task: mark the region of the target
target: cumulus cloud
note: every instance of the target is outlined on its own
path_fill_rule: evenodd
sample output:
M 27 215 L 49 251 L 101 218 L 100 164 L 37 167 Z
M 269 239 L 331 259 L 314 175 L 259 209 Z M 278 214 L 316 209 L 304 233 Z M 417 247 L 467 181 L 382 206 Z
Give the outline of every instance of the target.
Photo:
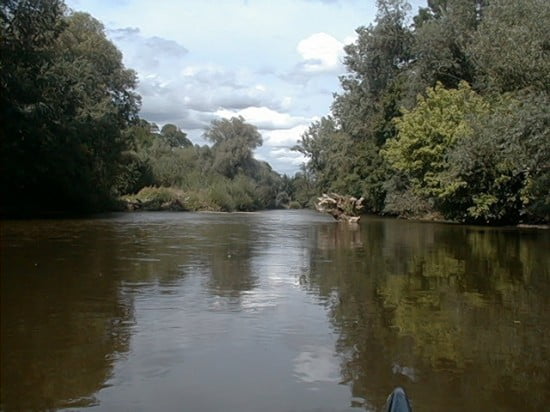
M 264 138 L 264 145 L 256 151 L 256 157 L 269 162 L 276 171 L 291 174 L 305 161 L 303 154 L 291 150 L 314 119 L 291 114 L 295 104 L 295 87 L 273 76 L 274 71 L 266 66 L 261 73 L 256 70 L 230 68 L 210 63 L 203 63 L 195 59 L 192 52 L 183 45 L 173 40 L 157 36 L 146 37 L 138 28 L 127 27 L 108 31 L 109 35 L 124 51 L 125 64 L 137 70 L 139 79 L 138 92 L 143 96 L 141 117 L 158 124 L 174 123 L 186 131 L 196 143 L 204 144 L 200 134 L 214 119 L 241 116 L 248 122 L 257 126 Z M 318 76 L 323 74 L 332 75 L 341 68 L 342 43 L 326 33 L 316 33 L 298 42 L 297 50 L 301 60 L 294 68 L 294 76 Z M 307 87 L 300 90 L 300 95 L 319 92 Z M 317 81 L 311 81 L 312 88 Z M 281 94 L 282 87 L 286 93 Z M 321 82 L 323 77 L 317 77 Z
M 295 166 L 299 166 L 307 160 L 305 156 L 301 153 L 296 151 L 291 150 L 291 148 L 277 148 L 270 151 L 271 156 L 277 159 L 281 162 L 287 163 L 291 164 Z
M 275 170 L 288 175 L 293 175 L 300 166 L 307 161 L 306 157 L 301 153 L 291 149 L 298 143 L 301 136 L 308 128 L 310 123 L 308 122 L 286 129 L 264 130 L 260 130 L 264 139 L 264 146 L 258 149 L 255 153 L 255 157 L 260 160 L 265 160 L 269 162 Z M 309 121 L 316 120 L 314 118 Z
M 143 97 L 141 114 L 144 118 L 159 123 L 175 123 L 184 129 L 206 127 L 212 119 L 219 117 L 219 110 L 238 111 L 253 107 L 265 107 L 275 111 L 290 103 L 287 98 L 276 98 L 274 93 L 261 82 L 253 82 L 251 74 L 243 70 L 233 70 L 211 64 L 198 64 L 189 59 L 190 52 L 182 45 L 172 40 L 156 36 L 150 37 L 144 36 L 138 28 L 128 27 L 109 30 L 109 35 L 125 51 L 124 56 L 126 66 L 137 69 L 139 82 L 138 91 Z
M 333 99 L 331 95 L 339 90 L 338 75 L 345 71 L 341 63 L 343 45 L 354 39 L 346 38 L 358 26 L 368 24 L 376 15 L 371 3 L 355 0 L 285 0 L 281 2 L 247 2 L 246 8 L 238 1 L 223 2 L 215 8 L 203 1 L 186 2 L 171 0 L 162 7 L 151 1 L 102 1 L 66 0 L 69 7 L 84 9 L 106 23 L 106 33 L 122 52 L 125 65 L 137 71 L 139 81 L 138 92 L 143 96 L 141 117 L 159 124 L 174 123 L 189 133 L 194 142 L 200 142 L 201 129 L 221 115 L 242 115 L 259 126 L 264 138 L 263 154 L 276 170 L 287 171 L 283 159 L 299 163 L 298 153 L 288 151 L 314 115 L 326 114 Z
M 317 73 L 332 72 L 341 70 L 341 58 L 343 54 L 343 48 L 344 44 L 328 34 L 322 32 L 313 34 L 299 42 L 296 48 L 303 60 L 300 64 L 300 68 L 307 73 Z
M 138 35 L 139 35 L 140 31 L 140 29 L 136 27 L 124 27 L 126 28 L 121 28 L 108 30 L 109 33 L 114 40 L 118 40 L 119 41 L 131 36 Z
M 157 52 L 157 54 L 160 53 L 170 56 L 174 58 L 180 58 L 186 55 L 189 52 L 186 48 L 175 41 L 162 38 L 157 36 L 146 38 L 144 43 L 146 47 Z
M 189 52 L 184 46 L 173 40 L 156 36 L 148 37 L 144 36 L 138 28 L 130 27 L 124 28 L 112 29 L 107 32 L 112 39 L 125 50 L 124 58 L 131 68 L 137 69 L 140 73 L 144 72 L 149 73 L 153 72 L 168 61 L 172 64 L 176 61 L 183 59 Z
M 292 146 L 296 144 L 300 138 L 303 133 L 308 129 L 309 123 L 305 124 L 301 124 L 288 129 L 284 129 L 268 130 L 263 133 L 265 143 L 274 146 Z
M 241 116 L 248 122 L 254 125 L 260 129 L 266 130 L 287 129 L 304 123 L 308 123 L 309 119 L 298 116 L 293 116 L 287 113 L 282 113 L 271 109 L 267 107 L 248 107 L 238 111 L 223 109 L 216 112 L 219 117 L 226 118 L 237 116 Z
M 182 74 L 178 79 L 179 91 L 182 96 L 182 101 L 185 106 L 190 109 L 207 112 L 215 112 L 221 109 L 232 110 L 239 110 L 254 106 L 265 106 L 276 110 L 283 105 L 284 101 L 275 97 L 271 90 L 261 83 L 246 82 L 242 77 L 247 77 L 246 75 L 209 66 L 202 67 L 196 66 L 189 66 L 182 69 Z
M 311 35 L 303 39 L 297 44 L 296 49 L 301 59 L 290 71 L 285 73 L 280 76 L 284 80 L 298 84 L 305 85 L 314 78 L 321 76 L 325 78 L 336 78 L 336 76 L 344 71 L 344 67 L 342 63 L 344 52 L 344 46 L 352 41 L 352 37 L 346 37 L 343 43 L 327 33 L 319 32 Z
M 268 161 L 275 171 L 289 175 L 293 175 L 296 171 L 307 159 L 301 153 L 294 151 L 286 147 L 277 147 L 263 146 L 256 150 L 254 154 L 255 158 L 259 160 Z

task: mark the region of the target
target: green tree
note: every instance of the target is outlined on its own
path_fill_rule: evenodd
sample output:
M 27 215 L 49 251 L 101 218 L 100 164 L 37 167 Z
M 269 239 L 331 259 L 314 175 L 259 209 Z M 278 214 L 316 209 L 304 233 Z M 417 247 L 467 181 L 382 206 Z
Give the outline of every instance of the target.
M 385 178 L 386 170 L 379 155 L 379 148 L 369 140 L 355 140 L 338 128 L 334 119 L 329 116 L 314 122 L 302 136 L 299 142 L 293 149 L 305 155 L 308 159 L 305 168 L 318 194 L 324 192 L 334 192 L 343 193 L 366 198 L 364 203 L 368 211 L 377 212 L 381 211 L 385 194 L 383 183 Z
M 162 127 L 160 132 L 160 136 L 165 139 L 169 146 L 174 147 L 188 147 L 192 146 L 192 142 L 187 138 L 187 135 L 176 126 L 172 124 L 167 124 Z
M 543 0 L 492 0 L 485 11 L 484 19 L 469 46 L 469 50 L 475 61 L 488 87 L 498 92 L 518 90 L 526 88 L 550 92 L 550 29 L 550 2 Z
M 121 155 L 128 147 L 130 143 L 123 132 L 136 118 L 140 98 L 133 90 L 136 85 L 136 72 L 124 68 L 120 51 L 106 38 L 103 25 L 88 14 L 82 13 L 73 13 L 67 17 L 67 29 L 60 34 L 56 48 L 56 63 L 52 69 L 57 73 L 60 82 L 69 83 L 69 88 L 64 90 L 64 100 L 61 94 L 56 100 L 66 103 L 67 122 L 73 135 L 73 140 L 78 140 L 80 148 L 86 155 L 89 168 L 83 177 L 88 180 L 82 195 L 86 197 L 95 190 L 100 190 L 105 198 L 109 197 L 119 171 L 119 165 L 122 161 Z
M 301 207 L 311 207 L 313 206 L 311 202 L 314 197 L 319 194 L 318 190 L 314 186 L 312 177 L 305 166 L 302 166 L 301 170 L 294 175 L 292 179 L 292 184 L 294 189 L 294 193 L 293 198 Z
M 550 212 L 550 100 L 547 94 L 521 94 L 503 96 L 493 104 L 493 110 L 471 120 L 471 129 L 449 153 L 448 159 L 449 167 L 446 178 L 450 186 L 459 187 L 447 200 L 455 214 L 455 218 L 483 223 L 515 223 L 519 221 L 545 222 L 549 220 Z
M 239 172 L 248 173 L 254 167 L 253 150 L 263 144 L 262 137 L 255 126 L 245 122 L 244 118 L 239 116 L 227 119 L 214 120 L 204 133 L 204 138 L 213 143 L 212 150 L 214 154 L 213 168 L 219 173 L 227 177 L 232 178 L 236 176 Z
M 338 167 L 343 167 L 343 163 L 341 158 L 342 152 L 337 146 L 339 140 L 345 139 L 344 134 L 340 133 L 333 118 L 329 116 L 323 117 L 318 121 L 313 122 L 309 127 L 302 135 L 298 143 L 293 149 L 305 155 L 308 160 L 305 166 L 313 180 L 318 191 L 323 192 L 329 192 L 332 182 L 338 178 L 333 174 L 335 168 L 338 174 Z
M 550 2 L 542 0 L 428 0 L 427 7 L 421 8 L 409 27 L 407 17 L 408 5 L 402 0 L 378 0 L 378 15 L 373 25 L 357 28 L 358 39 L 346 47 L 344 61 L 349 73 L 340 78 L 343 91 L 336 95 L 332 107 L 332 116 L 313 123 L 295 148 L 308 157 L 299 179 L 304 192 L 318 194 L 325 191 L 339 191 L 365 197 L 368 211 L 410 216 L 429 215 L 479 223 L 511 223 L 519 221 L 548 221 L 550 200 L 548 116 L 550 59 Z
M 340 78 L 343 93 L 336 95 L 332 107 L 332 111 L 342 130 L 354 138 L 369 138 L 380 144 L 388 138 L 387 127 L 389 123 L 391 135 L 391 117 L 398 115 L 399 87 L 399 76 L 411 59 L 410 49 L 412 42 L 412 34 L 406 24 L 406 18 L 409 7 L 408 3 L 402 0 L 378 0 L 378 14 L 374 25 L 357 28 L 358 38 L 354 43 L 346 46 L 344 61 L 349 73 Z
M 448 88 L 456 88 L 461 80 L 474 85 L 476 74 L 476 68 L 469 55 L 468 48 L 472 41 L 473 36 L 482 18 L 487 0 L 428 0 L 428 7 L 421 10 L 414 20 L 415 26 L 414 42 L 412 50 L 415 59 L 408 72 L 408 78 L 412 80 L 408 91 L 415 96 L 424 91 L 426 87 L 433 87 L 438 81 Z
M 123 132 L 136 115 L 140 98 L 133 92 L 136 82 L 135 73 L 124 68 L 120 52 L 106 38 L 101 23 L 84 13 L 67 14 L 63 2 L 54 0 L 35 1 L 3 1 L 1 8 L 2 39 L 1 46 L 2 59 L 0 77 L 1 167 L 2 207 L 6 211 L 68 210 L 98 208 L 111 198 L 122 160 L 122 154 L 128 143 Z
M 448 153 L 457 143 L 461 137 L 469 133 L 471 129 L 469 118 L 489 111 L 489 105 L 478 95 L 473 91 L 467 83 L 462 82 L 457 89 L 445 89 L 443 85 L 438 83 L 435 88 L 427 90 L 427 97 L 419 97 L 419 101 L 416 107 L 411 111 L 404 110 L 402 117 L 395 120 L 399 132 L 397 137 L 388 141 L 382 153 L 392 167 L 406 175 L 415 194 L 421 197 L 429 199 L 436 205 L 440 205 L 462 185 L 457 182 L 449 182 L 445 177 L 445 173 L 449 168 Z

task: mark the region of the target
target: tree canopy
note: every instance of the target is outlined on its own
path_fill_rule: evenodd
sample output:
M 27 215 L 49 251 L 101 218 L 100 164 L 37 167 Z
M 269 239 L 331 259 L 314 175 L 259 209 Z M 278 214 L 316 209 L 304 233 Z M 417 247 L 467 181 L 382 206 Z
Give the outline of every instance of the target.
M 344 63 L 348 72 L 340 77 L 341 89 L 334 97 L 330 115 L 312 123 L 295 146 L 308 160 L 293 178 L 277 175 L 267 163 L 256 160 L 253 153 L 263 142 L 258 129 L 240 117 L 214 120 L 202 135 L 211 145 L 195 146 L 177 124 L 156 125 L 138 117 L 140 97 L 136 92 L 137 74 L 123 66 L 121 53 L 106 37 L 103 25 L 88 14 L 69 11 L 62 0 L 5 0 L 0 7 L 0 182 L 3 212 L 98 210 L 113 207 L 120 195 L 137 196 L 143 189 L 148 196 L 158 190 L 159 203 L 166 202 L 167 193 L 186 193 L 177 201 L 188 209 L 249 210 L 298 203 L 303 206 L 321 192 L 334 191 L 362 197 L 369 212 L 404 216 L 433 217 L 479 223 L 549 222 L 550 210 L 550 113 L 550 30 L 550 2 L 543 0 L 431 0 L 413 16 L 406 0 L 377 0 L 378 12 L 374 23 L 358 28 L 355 42 L 345 47 Z
M 2 27 L 0 81 L 1 162 L 2 166 L 1 181 L 3 205 L 4 210 L 59 210 L 69 204 L 76 209 L 96 208 L 108 201 L 126 143 L 123 132 L 136 116 L 139 106 L 139 97 L 134 91 L 136 80 L 135 73 L 123 67 L 121 54 L 105 36 L 102 24 L 85 13 L 68 13 L 63 3 L 55 0 L 29 1 L 3 1 L 1 16 Z
M 332 117 L 313 123 L 295 147 L 308 158 L 300 179 L 308 179 L 307 191 L 319 193 L 330 189 L 364 197 L 370 212 L 422 217 L 433 216 L 452 220 L 485 223 L 549 222 L 550 213 L 549 190 L 549 116 L 550 30 L 550 3 L 543 0 L 432 0 L 414 16 L 410 16 L 407 3 L 400 0 L 379 0 L 377 18 L 371 26 L 357 28 L 357 41 L 345 47 L 344 63 L 348 72 L 340 78 L 342 91 L 336 95 L 332 107 Z
M 195 146 L 178 126 L 170 123 L 159 126 L 138 117 L 140 97 L 135 91 L 137 81 L 135 72 L 124 67 L 120 51 L 106 38 L 103 25 L 88 14 L 69 11 L 62 0 L 7 0 L 1 4 L 0 119 L 0 149 L 2 212 L 31 214 L 41 212 L 92 211 L 114 208 L 120 195 L 134 196 L 143 191 L 144 195 L 156 197 L 150 204 L 165 204 L 172 193 L 186 193 L 179 205 L 189 209 L 236 210 L 252 210 L 275 206 L 282 179 L 268 164 L 254 160 L 253 150 L 262 144 L 262 138 L 256 127 L 239 118 L 215 120 L 205 131 L 205 137 L 213 146 Z
M 214 153 L 214 169 L 225 176 L 231 178 L 240 172 L 245 172 L 252 168 L 252 159 L 253 150 L 258 147 L 263 143 L 262 138 L 256 127 L 245 122 L 244 118 L 239 116 L 226 119 L 213 120 L 210 126 L 204 131 L 204 138 L 213 143 L 212 149 Z

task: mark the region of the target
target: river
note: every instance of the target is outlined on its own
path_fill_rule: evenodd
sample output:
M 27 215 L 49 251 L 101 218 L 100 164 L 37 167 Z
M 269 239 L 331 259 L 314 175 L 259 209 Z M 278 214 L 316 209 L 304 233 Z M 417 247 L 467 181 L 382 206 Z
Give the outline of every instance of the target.
M 359 225 L 340 224 L 312 211 L 271 211 L 255 213 L 126 213 L 78 219 L 2 221 L 1 229 L 1 357 L 0 406 L 2 410 L 179 411 L 328 411 L 382 410 L 387 395 L 398 385 L 405 387 L 416 411 L 546 410 L 550 401 L 550 231 L 512 228 L 489 228 L 364 217 Z

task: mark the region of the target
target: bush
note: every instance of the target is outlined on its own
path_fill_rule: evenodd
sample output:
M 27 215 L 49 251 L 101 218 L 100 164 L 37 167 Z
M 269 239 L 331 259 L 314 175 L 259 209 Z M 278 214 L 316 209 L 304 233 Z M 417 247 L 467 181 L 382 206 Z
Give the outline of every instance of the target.
M 145 210 L 168 210 L 166 209 L 188 210 L 186 203 L 188 198 L 184 192 L 175 188 L 157 187 L 146 187 L 142 189 L 135 195 L 124 196 L 123 200 L 130 204 L 134 205 L 134 208 Z
M 235 210 L 235 204 L 234 200 L 228 191 L 228 186 L 220 182 L 217 182 L 211 186 L 208 191 L 208 199 L 212 205 L 213 204 L 215 209 L 222 211 L 230 212 Z

